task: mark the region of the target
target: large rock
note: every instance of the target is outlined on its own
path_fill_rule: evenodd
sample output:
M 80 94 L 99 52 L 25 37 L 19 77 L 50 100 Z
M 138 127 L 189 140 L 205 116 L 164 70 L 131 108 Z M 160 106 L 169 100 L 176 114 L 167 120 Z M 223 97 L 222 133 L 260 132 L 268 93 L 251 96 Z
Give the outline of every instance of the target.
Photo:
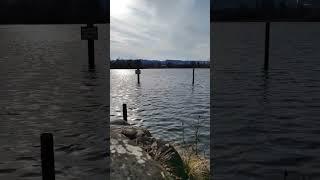
M 143 128 L 126 125 L 111 125 L 110 132 L 111 140 L 111 175 L 112 179 L 161 179 L 169 178 L 176 179 L 189 179 L 184 169 L 182 159 L 178 153 L 170 144 L 152 137 L 149 131 Z
M 143 149 L 137 146 L 124 135 L 121 133 L 121 129 L 112 129 L 110 134 L 111 138 L 110 140 L 111 162 L 111 179 L 147 179 L 145 180 L 152 179 L 162 179 L 161 171 L 161 165 L 157 162 L 152 159 Z

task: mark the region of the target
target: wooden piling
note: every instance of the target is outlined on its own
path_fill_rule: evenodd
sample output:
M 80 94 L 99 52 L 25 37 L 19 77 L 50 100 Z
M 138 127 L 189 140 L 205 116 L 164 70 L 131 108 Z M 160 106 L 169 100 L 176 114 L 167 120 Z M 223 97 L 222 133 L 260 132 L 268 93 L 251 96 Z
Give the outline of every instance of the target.
M 287 169 L 286 171 L 285 169 L 284 176 L 284 180 L 286 180 L 288 175 Z
M 193 74 L 192 85 L 194 85 L 194 78 L 195 68 L 193 68 Z
M 137 79 L 139 85 L 140 83 L 140 77 L 141 71 L 138 67 L 138 70 L 137 68 L 135 72 L 137 75 Z
M 53 135 L 49 133 L 44 133 L 42 134 L 41 135 L 41 156 L 42 174 L 42 179 L 45 180 L 55 180 L 55 176 L 54 157 L 54 152 L 53 139 Z
M 123 104 L 123 120 L 126 121 L 127 121 L 127 105 L 125 104 Z
M 265 29 L 265 49 L 264 64 L 264 70 L 268 70 L 269 66 L 269 50 L 270 34 L 270 22 L 266 22 Z
M 94 52 L 95 54 L 94 49 L 94 39 L 88 39 L 88 61 L 89 67 L 90 69 L 94 69 L 95 67 L 95 56 Z M 93 27 L 93 24 L 87 24 L 87 27 Z

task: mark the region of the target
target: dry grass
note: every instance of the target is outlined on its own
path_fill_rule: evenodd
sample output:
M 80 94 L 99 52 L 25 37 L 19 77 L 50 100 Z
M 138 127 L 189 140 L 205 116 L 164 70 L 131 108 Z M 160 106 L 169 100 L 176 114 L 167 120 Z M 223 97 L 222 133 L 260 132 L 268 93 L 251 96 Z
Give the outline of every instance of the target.
M 182 151 L 180 154 L 182 159 L 184 163 L 185 169 L 190 179 L 191 180 L 209 180 L 210 178 L 210 165 L 209 160 L 202 156 L 198 154 L 196 154 L 192 148 L 188 148 L 183 150 Z
M 177 149 L 183 161 L 185 169 L 188 175 L 190 180 L 209 180 L 210 178 L 210 164 L 209 160 L 205 157 L 205 155 L 202 156 L 200 151 L 198 147 L 199 145 L 199 139 L 200 131 L 199 133 L 200 123 L 200 117 L 199 115 L 198 121 L 194 122 L 191 125 L 194 131 L 194 140 L 192 144 L 186 145 L 185 140 L 185 129 L 183 120 L 181 125 L 182 129 L 182 145 L 178 146 Z

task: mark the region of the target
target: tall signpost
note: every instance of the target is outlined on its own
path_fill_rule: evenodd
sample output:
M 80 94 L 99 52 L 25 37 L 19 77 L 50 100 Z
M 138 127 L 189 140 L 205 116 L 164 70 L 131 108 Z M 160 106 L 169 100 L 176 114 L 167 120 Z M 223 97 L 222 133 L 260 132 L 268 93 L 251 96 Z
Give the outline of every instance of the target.
M 81 40 L 87 40 L 88 42 L 88 61 L 89 69 L 94 69 L 95 67 L 95 53 L 94 44 L 94 40 L 98 40 L 98 30 L 96 26 L 93 26 L 93 24 L 87 24 L 87 26 L 85 27 L 81 27 Z
M 46 0 L 45 2 L 42 0 L 18 0 L 20 1 L 12 0 L 0 0 L 0 25 L 5 24 L 5 25 L 12 24 L 14 25 L 19 24 L 30 24 L 34 25 L 41 24 L 87 24 L 87 27 L 81 27 L 81 40 L 88 40 L 88 64 L 90 69 L 94 69 L 95 65 L 94 40 L 98 40 L 98 32 L 97 28 L 92 24 L 101 24 L 110 23 L 110 2 L 107 0 L 62 0 L 64 1 L 56 0 Z
M 135 70 L 135 74 L 137 75 L 137 81 L 139 85 L 140 83 L 140 78 L 141 70 L 139 68 Z
M 141 60 L 137 60 L 136 63 L 137 70 L 136 68 L 135 73 L 137 76 L 137 81 L 139 85 L 140 83 L 140 76 L 141 72 L 140 68 L 142 67 L 142 61 Z

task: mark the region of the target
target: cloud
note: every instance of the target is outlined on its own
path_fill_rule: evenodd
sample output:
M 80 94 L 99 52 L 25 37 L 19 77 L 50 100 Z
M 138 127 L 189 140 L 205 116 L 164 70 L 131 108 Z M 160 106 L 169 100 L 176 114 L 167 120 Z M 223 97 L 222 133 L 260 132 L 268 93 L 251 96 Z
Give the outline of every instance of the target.
M 134 58 L 157 59 L 209 59 L 210 45 L 209 47 L 210 37 L 210 23 L 209 19 L 210 9 L 209 0 L 153 0 L 132 0 L 134 3 L 127 4 L 126 10 L 123 14 L 113 13 L 112 4 L 120 0 L 111 0 L 111 24 L 110 28 L 111 40 L 111 58 Z

